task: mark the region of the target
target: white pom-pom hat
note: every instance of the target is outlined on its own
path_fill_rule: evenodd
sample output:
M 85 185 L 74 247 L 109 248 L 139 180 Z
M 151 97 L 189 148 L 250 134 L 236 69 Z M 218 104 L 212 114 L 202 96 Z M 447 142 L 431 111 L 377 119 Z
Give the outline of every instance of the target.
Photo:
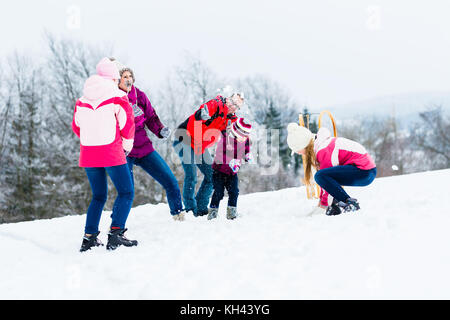
M 287 139 L 287 143 L 290 149 L 292 150 L 291 155 L 307 147 L 315 135 L 308 129 L 295 123 L 289 123 L 287 127 L 288 134 Z
M 120 75 L 118 70 L 117 70 L 116 66 L 110 59 L 105 57 L 97 64 L 96 69 L 98 75 L 106 79 L 111 79 L 115 80 L 120 79 Z

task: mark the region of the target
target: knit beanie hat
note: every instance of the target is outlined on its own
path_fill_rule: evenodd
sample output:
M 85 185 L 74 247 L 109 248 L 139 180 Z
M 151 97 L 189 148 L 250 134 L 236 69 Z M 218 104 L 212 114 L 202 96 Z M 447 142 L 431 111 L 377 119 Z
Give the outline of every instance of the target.
M 112 79 L 110 80 L 116 79 L 120 79 L 120 75 L 115 64 L 108 58 L 104 57 L 106 58 L 101 59 L 99 63 L 97 64 L 96 69 L 98 75 L 106 79 Z
M 130 72 L 132 79 L 133 77 L 133 82 L 135 82 L 135 78 L 133 70 L 131 68 L 127 67 L 114 58 L 112 57 L 110 58 L 109 58 L 116 66 L 120 76 L 120 79 L 125 71 L 126 71 Z
M 314 134 L 308 129 L 295 123 L 289 123 L 287 127 L 288 134 L 287 139 L 287 143 L 289 147 L 292 151 L 291 155 L 307 147 L 308 145 L 314 137 Z
M 120 74 L 120 71 L 124 68 L 126 67 L 120 62 L 113 57 L 108 58 L 115 64 L 117 69 L 119 72 Z
M 244 118 L 240 118 L 232 124 L 231 128 L 231 132 L 235 138 L 236 137 L 248 138 L 250 135 L 252 127 L 251 124 L 245 122 Z

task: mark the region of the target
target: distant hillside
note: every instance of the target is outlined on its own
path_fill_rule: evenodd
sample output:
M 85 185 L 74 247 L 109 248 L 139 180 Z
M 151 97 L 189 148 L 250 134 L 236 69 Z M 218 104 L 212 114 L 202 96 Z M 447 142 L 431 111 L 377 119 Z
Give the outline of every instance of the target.
M 345 120 L 359 116 L 368 116 L 372 115 L 383 116 L 390 116 L 395 115 L 402 124 L 406 124 L 417 119 L 418 113 L 426 110 L 431 107 L 438 106 L 442 106 L 443 110 L 448 114 L 450 113 L 450 91 L 446 92 L 422 92 L 383 96 L 339 105 L 324 107 L 324 110 L 329 110 L 338 120 Z

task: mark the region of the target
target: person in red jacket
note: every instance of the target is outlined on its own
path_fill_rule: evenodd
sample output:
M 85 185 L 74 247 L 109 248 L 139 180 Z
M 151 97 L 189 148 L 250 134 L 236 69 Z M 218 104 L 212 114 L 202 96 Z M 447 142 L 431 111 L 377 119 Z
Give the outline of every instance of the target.
M 195 217 L 208 214 L 208 204 L 213 191 L 212 176 L 212 166 L 213 161 L 211 155 L 207 149 L 214 146 L 221 136 L 221 132 L 227 128 L 227 126 L 237 120 L 235 113 L 244 104 L 244 98 L 242 93 L 235 93 L 226 98 L 220 95 L 213 99 L 203 104 L 198 110 L 179 125 L 175 135 L 174 147 L 180 157 L 185 174 L 183 189 L 183 200 L 186 211 L 192 211 Z M 194 197 L 197 180 L 197 167 L 204 176 L 202 183 L 196 195 Z

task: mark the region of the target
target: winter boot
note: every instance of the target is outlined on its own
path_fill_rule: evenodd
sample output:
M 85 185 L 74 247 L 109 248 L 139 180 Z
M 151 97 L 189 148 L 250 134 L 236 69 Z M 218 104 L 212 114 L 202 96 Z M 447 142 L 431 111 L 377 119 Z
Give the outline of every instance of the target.
M 180 211 L 179 213 L 172 216 L 175 221 L 184 221 L 185 219 L 185 215 L 183 211 Z
M 139 243 L 135 240 L 130 240 L 125 237 L 124 234 L 127 230 L 127 228 L 123 228 L 125 229 L 111 229 L 108 235 L 108 240 L 106 248 L 108 250 L 114 250 L 118 247 L 122 245 L 126 246 L 127 247 L 135 246 Z
M 228 206 L 227 209 L 227 219 L 231 220 L 236 218 L 237 216 L 237 209 L 236 207 L 232 207 Z
M 338 204 L 338 206 L 342 208 L 345 212 L 356 211 L 360 209 L 359 203 L 358 203 L 357 199 L 352 198 L 348 198 L 345 202 L 340 201 Z
M 207 210 L 203 211 L 200 211 L 194 212 L 194 216 L 197 217 L 206 215 L 210 212 Z
M 337 199 L 333 198 L 332 204 L 329 206 L 328 206 L 326 211 L 326 215 L 330 216 L 334 215 L 338 215 L 342 213 L 341 210 L 341 209 L 338 205 L 339 201 Z
M 218 208 L 209 208 L 207 219 L 209 220 L 217 218 L 218 214 Z
M 98 238 L 99 232 L 96 233 L 89 236 L 85 235 L 83 238 L 82 244 L 80 250 L 80 252 L 83 252 L 91 249 L 91 247 L 103 246 L 103 244 Z

